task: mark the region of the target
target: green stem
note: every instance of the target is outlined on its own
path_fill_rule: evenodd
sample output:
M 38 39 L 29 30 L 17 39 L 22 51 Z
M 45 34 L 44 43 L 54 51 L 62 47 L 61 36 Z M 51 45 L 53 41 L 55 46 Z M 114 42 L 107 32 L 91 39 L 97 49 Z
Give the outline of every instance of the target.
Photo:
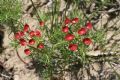
M 40 19 L 41 20 L 42 20 L 39 15 L 37 10 L 32 0 L 30 0 L 34 9 L 35 10 L 37 14 L 37 19 L 39 20 Z M 38 19 L 38 18 L 39 18 L 39 19 Z
M 62 44 L 67 42 L 65 41 L 60 41 L 60 42 L 53 45 L 53 51 L 55 47 L 56 49 L 57 45 Z
M 23 60 L 20 56 L 17 49 L 16 50 L 17 55 L 20 60 L 21 61 L 25 64 L 29 65 L 28 64 L 28 63 Z

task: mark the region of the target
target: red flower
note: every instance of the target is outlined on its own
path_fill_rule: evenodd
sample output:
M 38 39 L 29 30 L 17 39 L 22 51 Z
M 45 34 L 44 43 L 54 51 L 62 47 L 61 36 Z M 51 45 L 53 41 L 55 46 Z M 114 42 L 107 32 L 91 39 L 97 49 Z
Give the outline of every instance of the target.
M 72 23 L 78 23 L 79 22 L 79 18 L 74 18 L 73 20 L 72 18 Z
M 87 34 L 85 33 L 87 32 L 86 28 L 82 28 L 78 30 L 78 34 L 81 35 Z
M 40 21 L 39 23 L 42 28 L 45 24 L 43 21 Z
M 27 24 L 25 24 L 23 30 L 25 32 L 27 32 L 29 29 L 29 25 Z
M 35 44 L 35 40 L 34 39 L 30 39 L 29 42 L 30 46 L 31 45 Z
M 42 49 L 44 48 L 44 44 L 42 43 L 40 43 L 37 47 L 37 48 Z
M 21 37 L 19 33 L 20 32 L 18 32 L 14 34 L 15 38 L 16 39 L 20 39 Z
M 31 53 L 30 49 L 25 49 L 24 52 L 26 55 L 30 55 Z
M 91 28 L 92 30 L 92 24 L 93 23 L 89 22 L 86 24 L 86 28 L 90 30 Z
M 24 37 L 24 32 L 22 31 L 18 31 L 20 32 L 15 33 L 15 39 L 20 39 L 23 35 Z
M 35 36 L 35 32 L 33 31 L 32 30 L 29 34 L 31 38 L 32 37 Z
M 26 46 L 27 44 L 26 40 L 22 39 L 20 39 L 20 42 L 21 46 Z
M 66 18 L 64 22 L 66 24 L 72 23 L 70 22 L 72 21 L 68 18 Z
M 74 39 L 75 36 L 72 34 L 67 34 L 65 37 L 66 42 L 67 41 L 70 41 Z
M 24 36 L 24 32 L 22 31 L 19 32 L 19 33 L 21 37 Z
M 92 42 L 93 41 L 89 38 L 85 38 L 84 37 L 83 42 L 85 45 L 90 45 Z
M 62 28 L 62 32 L 67 33 L 69 31 L 69 27 L 67 26 L 66 26 Z
M 36 30 L 35 32 L 35 36 L 40 37 L 41 37 L 41 34 L 39 30 Z
M 69 49 L 72 51 L 76 51 L 78 49 L 78 45 L 76 44 L 69 44 Z

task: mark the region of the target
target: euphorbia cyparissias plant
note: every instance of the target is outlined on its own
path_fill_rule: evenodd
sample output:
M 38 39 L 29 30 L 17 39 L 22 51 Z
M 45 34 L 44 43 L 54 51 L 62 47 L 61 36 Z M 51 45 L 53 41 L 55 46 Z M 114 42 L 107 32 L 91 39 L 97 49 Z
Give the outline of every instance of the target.
M 82 26 L 86 26 L 78 29 L 78 26 L 81 26 L 80 22 L 79 24 L 79 18 L 76 17 L 76 18 L 71 19 L 67 18 L 65 19 L 63 24 L 59 25 L 60 26 L 62 27 L 57 27 L 57 28 L 61 28 L 59 29 L 56 29 L 56 28 L 52 30 L 58 30 L 58 32 L 57 34 L 57 31 L 54 31 L 54 33 L 48 32 L 50 33 L 50 39 L 48 35 L 47 37 L 47 34 L 43 35 L 45 38 L 49 38 L 47 40 L 43 38 L 42 37 L 41 31 L 47 28 L 44 28 L 47 27 L 47 24 L 46 27 L 45 25 L 43 21 L 41 21 L 40 20 L 39 25 L 41 25 L 34 30 L 32 30 L 30 29 L 28 24 L 26 24 L 23 26 L 23 30 L 18 31 L 15 35 L 16 40 L 20 42 L 18 43 L 22 46 L 25 46 L 25 49 L 27 46 L 27 49 L 24 50 L 24 53 L 28 56 L 32 53 L 34 53 L 34 49 L 35 51 L 35 53 L 40 53 L 37 55 L 39 56 L 39 54 L 43 53 L 46 53 L 40 56 L 42 57 L 44 56 L 43 55 L 47 56 L 48 60 L 49 58 L 49 55 L 47 53 L 52 50 L 53 53 L 56 49 L 61 48 L 61 53 L 62 52 L 64 53 L 65 49 L 68 54 L 68 52 L 71 53 L 75 53 L 77 57 L 79 55 L 76 54 L 79 54 L 81 56 L 82 56 L 81 53 L 80 54 L 79 53 L 79 52 L 83 51 L 81 47 L 81 43 L 83 43 L 85 45 L 90 46 L 88 45 L 92 44 L 92 40 L 90 38 L 86 38 L 84 37 L 89 37 L 89 35 L 87 35 L 87 32 L 92 28 L 92 24 L 89 22 L 85 24 L 87 25 L 82 25 Z M 60 36 L 60 40 L 56 40 L 56 42 L 54 45 L 51 41 L 54 41 L 51 38 L 55 39 L 56 36 L 57 38 L 59 34 Z M 52 47 L 47 46 L 49 45 L 45 45 L 44 44 L 42 41 L 46 41 L 46 43 L 47 44 L 47 42 L 51 42 L 50 43 Z M 50 58 L 53 59 L 52 54 L 50 54 L 51 56 Z M 59 44 L 60 46 L 59 48 L 58 45 L 55 44 Z M 33 56 L 37 54 L 33 54 L 31 56 L 33 55 Z M 72 54 L 71 56 L 74 58 L 74 57 Z M 47 63 L 45 63 L 43 62 L 43 65 Z M 60 33 L 59 31 L 61 29 L 61 31 Z M 62 48 L 60 47 L 64 47 L 66 48 Z M 67 49 L 66 46 L 66 44 L 67 45 Z M 46 65 L 50 66 L 49 65 L 49 64 Z M 45 26 L 45 27 L 44 27 L 42 26 Z M 42 30 L 40 30 L 41 28 Z M 46 31 L 48 30 L 44 30 Z M 55 36 L 54 34 L 55 32 Z M 40 58 L 42 59 L 44 58 Z M 79 35 L 81 36 L 78 36 Z M 69 54 L 68 55 L 69 57 Z

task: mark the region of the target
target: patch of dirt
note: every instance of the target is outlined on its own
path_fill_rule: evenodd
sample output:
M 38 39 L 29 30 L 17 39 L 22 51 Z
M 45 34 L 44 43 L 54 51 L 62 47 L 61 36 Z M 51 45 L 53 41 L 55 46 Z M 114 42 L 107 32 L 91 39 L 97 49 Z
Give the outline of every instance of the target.
M 40 78 L 36 73 L 34 68 L 32 69 L 28 69 L 28 66 L 22 62 L 20 60 L 17 55 L 15 50 L 11 47 L 9 43 L 11 40 L 9 38 L 11 37 L 8 37 L 8 32 L 6 31 L 9 29 L 4 30 L 4 35 L 1 36 L 3 36 L 3 40 L 1 39 L 0 39 L 2 43 L 3 41 L 3 45 L 5 49 L 3 51 L 0 55 L 0 80 L 41 80 Z M 25 56 L 23 58 L 23 53 L 20 51 L 19 51 L 21 55 L 20 55 L 24 60 Z M 25 59 L 25 61 L 30 62 L 30 59 Z M 12 33 L 11 35 L 13 35 Z
M 1 64 L 1 68 L 2 66 L 3 68 L 1 72 L 1 74 L 0 74 L 3 79 L 1 80 L 29 80 L 27 79 L 32 80 L 40 80 L 40 79 L 36 73 L 35 74 L 35 69 L 34 68 L 32 69 L 28 69 L 26 65 L 18 59 L 18 58 L 15 51 L 14 50 L 14 49 L 9 50 L 11 49 L 6 49 L 2 54 L 0 57 Z

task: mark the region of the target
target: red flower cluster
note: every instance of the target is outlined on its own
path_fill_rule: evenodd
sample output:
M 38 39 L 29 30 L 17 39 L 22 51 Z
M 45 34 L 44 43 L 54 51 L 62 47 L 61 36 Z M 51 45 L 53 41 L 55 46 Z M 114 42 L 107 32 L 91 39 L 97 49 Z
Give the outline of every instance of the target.
M 65 26 L 63 27 L 62 28 L 62 32 L 67 33 L 65 37 L 64 37 L 66 41 L 71 41 L 75 38 L 74 34 L 69 33 L 70 26 L 69 28 L 68 25 L 71 24 L 75 24 L 79 22 L 79 18 L 74 18 L 71 20 L 68 18 L 66 18 L 64 22 Z M 88 31 L 92 29 L 92 24 L 93 23 L 89 22 L 85 24 L 87 25 L 86 26 L 79 29 L 78 29 L 77 33 L 82 36 L 83 35 L 85 35 Z M 72 51 L 76 51 L 78 49 L 78 45 L 76 44 L 69 44 L 69 47 L 68 48 Z M 84 37 L 83 42 L 85 45 L 90 45 L 92 42 L 93 41 L 89 38 L 85 38 Z
M 27 45 L 30 46 L 30 45 L 34 45 L 37 42 L 33 39 L 33 37 L 41 37 L 41 33 L 40 30 L 35 30 L 34 32 L 33 30 L 30 30 L 30 28 L 28 24 L 25 24 L 23 28 L 23 31 L 19 31 L 14 34 L 15 35 L 15 39 L 19 41 L 19 43 L 21 46 L 27 46 Z M 31 50 L 30 49 L 26 49 L 24 51 L 26 55 L 30 55 L 31 54 Z M 44 48 L 44 44 L 43 43 L 38 44 L 38 47 L 37 47 L 38 49 L 43 49 Z M 27 37 L 29 35 L 29 38 Z M 26 39 L 26 38 L 28 38 Z M 27 36 L 26 36 L 27 35 Z M 29 38 L 30 38 L 30 39 Z
M 83 35 L 87 33 L 87 31 L 92 29 L 92 25 L 91 22 L 88 22 L 85 27 L 83 27 L 78 30 L 78 34 L 81 35 Z
M 74 18 L 71 20 L 68 18 L 66 18 L 64 22 L 65 25 L 68 25 L 70 23 L 74 24 L 79 22 L 79 18 Z
M 32 31 L 34 30 L 30 30 L 30 28 L 28 24 L 25 24 L 22 31 L 19 31 L 15 33 L 15 39 L 18 40 L 20 45 L 23 46 L 31 46 L 36 44 L 36 42 L 34 38 L 35 37 L 41 37 L 41 31 L 37 29 L 38 30 Z M 65 37 L 64 38 L 65 40 L 70 42 L 75 39 L 75 36 L 70 30 L 69 24 L 74 24 L 79 23 L 79 18 L 74 18 L 72 19 L 66 18 L 64 22 L 64 26 L 62 28 L 62 32 L 66 33 Z M 92 25 L 91 22 L 87 22 L 89 23 L 86 23 L 85 27 L 83 27 L 79 29 L 78 29 L 77 33 L 81 36 L 87 34 L 88 31 L 92 29 Z M 78 49 L 78 45 L 77 43 L 75 44 L 70 43 L 68 47 L 70 51 L 71 50 L 72 51 L 76 51 Z M 90 45 L 92 42 L 93 41 L 89 38 L 85 38 L 81 41 L 86 45 Z M 42 49 L 44 48 L 44 44 L 42 43 L 38 44 L 37 47 L 38 49 Z M 24 51 L 26 55 L 30 55 L 31 51 L 30 49 L 25 49 Z M 43 21 L 40 21 L 39 24 L 42 28 L 45 24 Z M 30 36 L 29 37 L 29 38 L 26 37 Z

